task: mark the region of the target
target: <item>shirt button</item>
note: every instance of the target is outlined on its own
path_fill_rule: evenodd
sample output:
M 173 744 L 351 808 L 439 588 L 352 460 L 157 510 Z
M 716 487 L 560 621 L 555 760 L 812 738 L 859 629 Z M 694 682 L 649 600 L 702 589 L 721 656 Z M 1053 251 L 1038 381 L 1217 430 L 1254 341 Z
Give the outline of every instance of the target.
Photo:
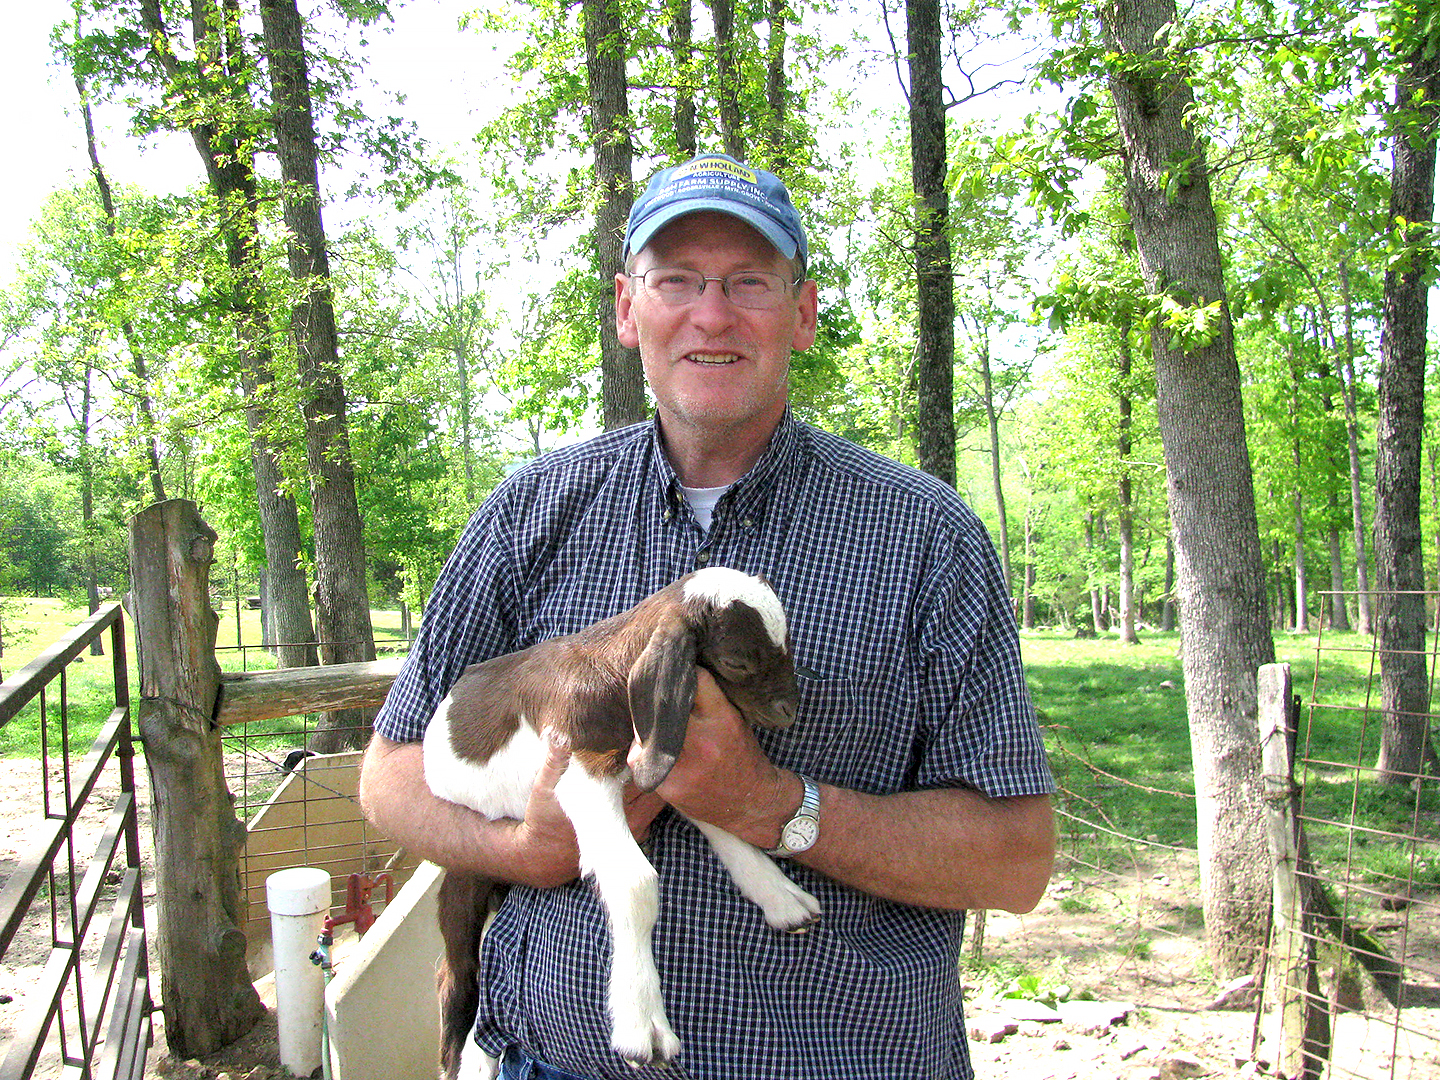
M 707 565 L 710 559 L 710 555 L 708 551 L 703 550 L 696 553 L 695 560 L 697 566 L 703 566 Z

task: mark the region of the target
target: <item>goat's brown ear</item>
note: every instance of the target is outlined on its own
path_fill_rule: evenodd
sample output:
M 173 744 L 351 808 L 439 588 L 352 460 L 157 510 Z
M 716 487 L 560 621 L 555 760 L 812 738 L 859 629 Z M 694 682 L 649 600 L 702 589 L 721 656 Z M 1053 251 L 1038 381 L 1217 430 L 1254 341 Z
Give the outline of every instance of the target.
M 632 771 L 635 784 L 643 790 L 651 790 L 660 784 L 668 774 L 683 746 L 697 685 L 695 663 L 697 648 L 694 626 L 677 612 L 662 619 L 642 653 L 632 666 L 628 678 L 628 694 L 633 727 L 642 752 Z

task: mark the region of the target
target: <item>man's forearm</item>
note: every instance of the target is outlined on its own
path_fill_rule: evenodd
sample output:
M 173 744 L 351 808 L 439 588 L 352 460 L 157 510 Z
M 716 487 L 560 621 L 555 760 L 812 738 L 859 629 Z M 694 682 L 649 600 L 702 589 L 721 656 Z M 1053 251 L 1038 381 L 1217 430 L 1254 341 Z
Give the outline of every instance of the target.
M 415 854 L 448 869 L 479 874 L 506 882 L 547 887 L 573 880 L 578 874 L 578 854 L 574 851 L 573 834 L 552 836 L 548 814 L 537 813 L 534 821 L 491 820 L 466 807 L 435 797 L 424 780 L 422 743 L 397 743 L 376 734 L 366 751 L 360 782 L 360 801 L 366 816 L 380 832 Z M 554 769 L 556 763 L 547 759 L 546 770 Z M 563 769 L 564 755 L 558 756 L 558 767 Z
M 1054 822 L 1048 794 L 992 799 L 970 789 L 946 789 L 872 795 L 820 784 L 820 826 L 818 842 L 796 860 L 850 886 L 890 900 L 947 909 L 995 908 L 1017 912 L 1032 910 L 1049 881 L 1055 850 Z M 775 847 L 782 827 L 802 802 L 803 786 L 797 774 L 776 767 L 765 757 L 751 730 L 703 671 L 684 749 L 657 794 L 692 817 L 712 823 L 761 848 Z
M 1055 849 L 1053 817 L 1048 795 L 991 799 L 970 790 L 946 789 L 873 796 L 821 784 L 821 830 L 816 844 L 796 859 L 840 882 L 884 898 L 917 905 L 951 909 L 1000 909 L 1021 913 L 1031 910 L 1039 901 L 1050 878 Z
M 507 826 L 486 819 L 466 807 L 436 798 L 424 782 L 422 743 L 397 743 L 376 735 L 367 749 L 360 779 L 360 802 L 367 819 L 389 838 L 416 855 L 446 867 L 495 876 Z

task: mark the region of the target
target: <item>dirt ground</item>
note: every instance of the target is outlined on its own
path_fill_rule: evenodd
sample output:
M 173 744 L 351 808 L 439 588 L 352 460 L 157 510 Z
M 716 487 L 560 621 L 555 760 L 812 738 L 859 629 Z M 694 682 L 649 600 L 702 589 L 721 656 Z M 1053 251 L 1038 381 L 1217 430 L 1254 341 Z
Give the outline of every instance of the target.
M 1103 875 L 1062 863 L 1040 907 L 1023 917 L 990 912 L 985 925 L 979 966 L 967 968 L 967 1014 L 976 1073 L 981 1080 L 1172 1080 L 1179 1077 L 1241 1077 L 1267 1073 L 1270 1056 L 1266 1039 L 1255 1043 L 1256 1015 L 1254 991 L 1231 992 L 1223 1008 L 1213 1007 L 1225 995 L 1209 974 L 1198 904 L 1199 882 L 1194 853 L 1159 850 L 1121 875 Z M 1330 1076 L 1383 1080 L 1431 1080 L 1440 1074 L 1440 1007 L 1406 1009 L 1402 1023 L 1379 1006 L 1373 1011 L 1339 1017 L 1335 1033 L 1336 1061 Z M 275 1080 L 286 1075 L 279 1065 L 273 1010 L 252 1033 L 203 1063 L 174 1060 L 165 1047 L 160 1015 L 146 1075 L 194 1080 Z M 39 818 L 39 774 L 34 762 L 0 761 L 5 798 L 0 800 L 0 874 L 8 874 Z M 48 950 L 48 921 L 43 933 L 21 932 L 0 967 L 0 1046 L 7 1040 Z M 1003 997 L 1014 975 L 1022 977 L 1023 997 Z M 1274 1015 L 1262 1011 L 1259 1029 L 1266 1035 L 1274 1028 Z M 53 1061 L 34 1075 L 60 1075 Z M 1037 999 L 1065 998 L 1053 1009 Z M 96 795 L 103 804 L 114 796 L 102 788 Z M 153 902 L 153 878 L 147 882 L 147 901 Z M 1424 1005 L 1440 1006 L 1438 994 Z M 148 826 L 144 846 L 150 860 Z
M 979 1080 L 1136 1080 L 1254 1076 L 1258 1070 L 1250 1062 L 1254 1019 L 1253 994 L 1238 993 L 1229 1009 L 1210 1009 L 1220 992 L 1204 973 L 1203 940 L 1192 905 L 1199 889 L 1193 856 L 1180 856 L 1172 869 L 1097 887 L 1062 869 L 1037 911 L 1021 918 L 992 912 L 987 916 L 981 968 L 967 978 L 972 1057 Z M 155 1075 L 207 1080 L 223 1076 L 267 1080 L 283 1076 L 275 1056 L 273 1018 L 214 1059 L 188 1064 L 168 1061 L 162 1045 L 157 1052 Z M 1067 983 L 1075 996 L 1092 995 L 1094 1000 L 1067 1001 L 1054 1010 L 1032 999 L 1001 999 L 1010 970 L 1038 976 L 1041 993 Z M 1128 914 L 1138 911 L 1148 930 L 1121 924 Z M 1149 946 L 1138 945 L 1141 933 L 1148 935 Z M 1162 916 L 1172 928 L 1159 926 Z
M 1063 870 L 1036 911 L 1022 918 L 991 912 L 987 917 L 981 970 L 967 978 L 967 1017 L 976 1076 L 982 1080 L 1173 1080 L 1180 1077 L 1238 1077 L 1258 1074 L 1250 1063 L 1254 996 L 1239 992 L 1228 1009 L 1210 1009 L 1220 992 L 1204 973 L 1203 940 L 1189 907 L 1199 888 L 1191 855 L 1179 875 L 1159 873 L 1145 881 L 1109 883 L 1101 891 Z M 285 1074 L 279 1070 L 272 1014 L 254 1033 L 205 1062 L 170 1062 L 161 1044 L 155 1053 L 154 1075 L 206 1080 L 227 1076 L 235 1080 L 276 1080 Z M 1013 970 L 1040 976 L 1042 992 L 1064 979 L 1075 995 L 1094 995 L 1052 1009 L 1031 999 L 1002 999 L 1007 980 L 997 972 Z M 1157 934 L 1148 948 L 1135 948 L 1133 929 L 1117 926 L 1115 913 L 1148 904 L 1152 911 L 1170 905 L 1183 931 Z M 1434 1080 L 1429 1068 L 1412 1075 Z M 1132 948 L 1128 957 L 1122 951 L 1128 938 Z

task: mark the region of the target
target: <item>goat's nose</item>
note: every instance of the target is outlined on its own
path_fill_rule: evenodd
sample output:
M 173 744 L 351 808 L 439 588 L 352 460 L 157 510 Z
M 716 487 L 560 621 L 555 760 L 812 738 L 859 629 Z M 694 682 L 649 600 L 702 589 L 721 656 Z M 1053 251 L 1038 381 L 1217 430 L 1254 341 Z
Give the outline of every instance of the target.
M 796 716 L 797 710 L 797 705 L 793 700 L 785 698 L 776 701 L 776 713 L 783 726 L 787 726 L 793 722 Z

